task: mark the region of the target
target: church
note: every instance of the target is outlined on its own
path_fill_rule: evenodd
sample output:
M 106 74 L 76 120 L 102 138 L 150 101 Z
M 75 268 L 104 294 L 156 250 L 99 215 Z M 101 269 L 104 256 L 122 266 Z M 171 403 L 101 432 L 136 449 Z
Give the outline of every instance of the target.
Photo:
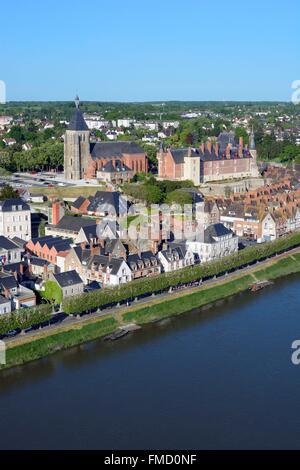
M 73 116 L 66 131 L 64 141 L 64 175 L 67 180 L 98 179 L 102 179 L 113 182 L 122 182 L 129 181 L 134 174 L 142 172 L 147 173 L 148 169 L 148 161 L 147 156 L 141 146 L 134 142 L 129 141 L 103 142 L 93 142 L 90 131 L 84 119 L 80 106 L 80 102 L 77 96 L 75 102 L 76 108 Z
M 215 144 L 209 141 L 198 148 L 169 148 L 164 150 L 162 146 L 157 155 L 159 172 L 159 177 L 163 179 L 184 180 L 191 180 L 196 186 L 203 183 L 233 179 L 237 179 L 260 176 L 257 164 L 257 154 L 253 130 L 249 138 L 249 146 L 244 145 L 242 136 L 237 142 L 234 132 L 223 132 L 219 135 Z

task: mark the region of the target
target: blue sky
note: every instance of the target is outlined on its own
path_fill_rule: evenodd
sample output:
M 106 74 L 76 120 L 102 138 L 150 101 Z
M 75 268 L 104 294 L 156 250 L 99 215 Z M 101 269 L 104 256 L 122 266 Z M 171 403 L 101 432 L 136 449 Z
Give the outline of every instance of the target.
M 2 3 L 0 13 L 0 79 L 6 82 L 8 100 L 71 100 L 77 91 L 82 100 L 116 101 L 179 100 L 291 100 L 291 81 L 300 79 L 299 60 L 300 32 L 299 24 L 300 12 L 300 0 L 254 0 L 247 2 L 232 0 L 223 1 L 191 0 L 88 0 L 84 1 L 54 0 L 17 0 Z

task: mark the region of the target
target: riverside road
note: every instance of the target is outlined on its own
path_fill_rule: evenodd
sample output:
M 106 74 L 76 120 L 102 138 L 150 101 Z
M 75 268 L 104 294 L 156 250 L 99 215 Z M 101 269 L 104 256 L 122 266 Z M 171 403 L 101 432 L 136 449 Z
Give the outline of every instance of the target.
M 87 319 L 97 319 L 109 314 L 113 315 L 118 320 L 120 312 L 125 311 L 132 306 L 136 307 L 146 305 L 153 300 L 166 300 L 177 294 L 187 295 L 199 290 L 205 286 L 213 285 L 219 283 L 220 281 L 238 278 L 243 273 L 251 273 L 256 270 L 258 265 L 261 266 L 267 265 L 274 259 L 280 259 L 300 252 L 300 247 L 296 247 L 281 254 L 273 256 L 262 261 L 257 261 L 256 264 L 248 266 L 238 269 L 233 272 L 214 278 L 203 281 L 201 285 L 191 286 L 182 286 L 178 288 L 174 287 L 172 290 L 135 300 L 131 304 L 105 308 L 94 313 L 87 313 L 75 316 L 67 316 L 59 322 L 59 326 L 57 323 L 45 326 L 42 328 L 30 331 L 26 333 L 23 332 L 13 337 L 4 338 L 5 342 L 11 345 L 19 340 L 20 337 L 32 338 L 39 337 L 42 331 L 53 332 L 53 334 L 59 329 L 59 331 L 68 330 L 70 326 L 83 324 L 87 323 Z M 255 278 L 253 278 L 253 282 L 255 282 Z

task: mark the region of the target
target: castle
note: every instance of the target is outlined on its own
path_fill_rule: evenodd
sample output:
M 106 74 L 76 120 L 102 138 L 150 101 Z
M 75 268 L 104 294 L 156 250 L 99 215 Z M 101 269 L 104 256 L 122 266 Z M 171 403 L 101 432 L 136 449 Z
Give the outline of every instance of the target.
M 249 139 L 249 145 L 245 147 L 242 136 L 237 143 L 234 132 L 222 132 L 217 139 L 215 144 L 209 141 L 198 148 L 182 148 L 178 149 L 172 148 L 165 150 L 161 147 L 157 155 L 158 161 L 158 169 L 159 177 L 164 179 L 183 180 L 191 180 L 196 185 L 213 181 L 218 181 L 230 179 L 237 179 L 249 177 L 258 177 L 259 173 L 257 165 L 257 154 L 253 130 Z
M 120 182 L 128 180 L 136 173 L 141 172 L 147 173 L 148 169 L 148 161 L 147 156 L 143 149 L 137 144 L 129 141 L 107 142 L 93 142 L 91 138 L 91 133 L 85 121 L 80 108 L 80 102 L 77 96 L 75 102 L 76 108 L 73 116 L 66 131 L 64 141 L 64 172 L 66 180 L 73 180 L 92 179 L 96 178 L 103 179 L 104 175 L 107 181 L 109 174 L 109 180 L 113 182 L 117 181 Z

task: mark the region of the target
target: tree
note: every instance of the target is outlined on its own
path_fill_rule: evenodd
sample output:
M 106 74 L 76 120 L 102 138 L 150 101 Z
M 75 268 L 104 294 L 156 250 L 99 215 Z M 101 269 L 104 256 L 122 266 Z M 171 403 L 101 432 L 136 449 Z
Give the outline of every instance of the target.
M 179 190 L 175 190 L 175 191 L 168 193 L 166 197 L 165 202 L 170 205 L 173 204 L 180 204 L 178 205 L 183 206 L 186 204 L 192 204 L 192 195 L 189 193 L 185 191 Z
M 62 302 L 62 291 L 58 284 L 55 281 L 49 280 L 45 283 L 45 289 L 42 293 L 42 296 L 49 301 L 54 304 L 61 304 Z
M 45 236 L 45 228 L 47 221 L 45 220 L 41 220 L 40 225 L 39 223 L 38 231 L 39 237 L 41 237 Z
M 17 199 L 20 197 L 17 191 L 14 190 L 11 186 L 6 184 L 7 185 L 4 185 L 0 192 L 0 200 L 13 199 Z

